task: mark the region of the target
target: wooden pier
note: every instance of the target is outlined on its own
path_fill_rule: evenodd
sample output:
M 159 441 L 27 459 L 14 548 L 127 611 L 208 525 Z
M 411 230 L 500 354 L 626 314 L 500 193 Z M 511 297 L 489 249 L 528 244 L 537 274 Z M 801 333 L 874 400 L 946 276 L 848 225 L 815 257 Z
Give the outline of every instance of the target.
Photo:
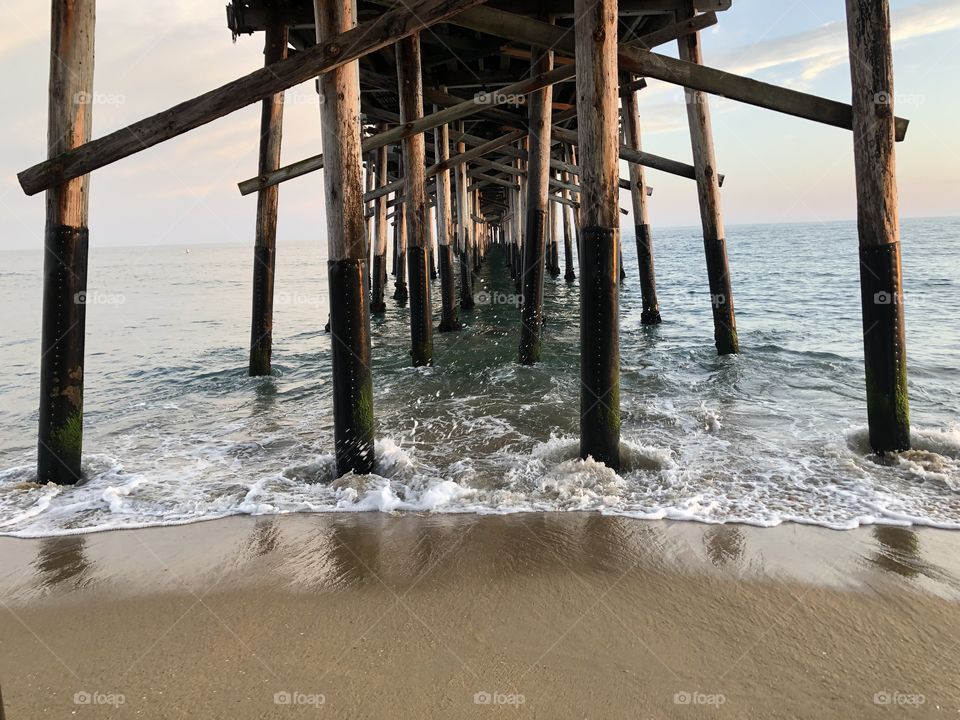
M 374 471 L 375 417 L 370 337 L 371 313 L 399 323 L 386 302 L 391 221 L 396 303 L 409 305 L 410 363 L 443 367 L 433 356 L 435 297 L 439 297 L 439 332 L 464 332 L 474 305 L 473 277 L 492 245 L 501 246 L 521 299 L 517 320 L 517 362 L 533 365 L 551 351 L 543 339 L 544 274 L 563 275 L 567 283 L 579 282 L 581 317 L 581 454 L 620 469 L 619 295 L 622 282 L 639 277 L 645 326 L 661 323 L 653 243 L 656 208 L 645 179 L 649 168 L 696 182 L 705 254 L 703 301 L 712 307 L 714 342 L 719 355 L 740 353 L 721 202 L 724 177 L 716 163 L 708 98 L 718 96 L 849 131 L 855 154 L 867 411 L 872 448 L 878 453 L 905 450 L 910 442 L 894 144 L 906 137 L 907 121 L 894 115 L 889 0 L 846 0 L 852 86 L 850 105 L 710 68 L 699 33 L 730 15 L 731 0 L 422 0 L 233 0 L 227 7 L 227 25 L 234 38 L 254 34 L 264 45 L 264 66 L 225 85 L 94 140 L 91 135 L 91 104 L 74 100 L 93 93 L 95 0 L 52 0 L 48 159 L 18 174 L 26 194 L 47 193 L 37 481 L 70 484 L 81 480 L 89 173 L 257 102 L 263 106 L 257 175 L 238 182 L 241 194 L 256 194 L 249 374 L 271 374 L 274 277 L 282 183 L 323 168 L 337 473 Z M 643 148 L 643 89 L 648 77 L 684 88 L 693 163 L 663 157 Z M 319 121 L 316 155 L 280 165 L 284 92 L 317 77 Z M 623 268 L 620 189 L 630 192 L 639 267 Z M 656 51 L 669 43 L 679 48 L 679 60 Z M 621 179 L 620 160 L 630 169 Z

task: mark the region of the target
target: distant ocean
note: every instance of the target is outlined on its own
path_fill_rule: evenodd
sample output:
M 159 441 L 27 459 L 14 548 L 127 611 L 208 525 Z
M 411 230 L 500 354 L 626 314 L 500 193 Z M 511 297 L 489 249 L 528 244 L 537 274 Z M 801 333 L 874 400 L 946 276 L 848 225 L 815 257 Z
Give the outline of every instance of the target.
M 663 326 L 643 328 L 633 232 L 624 230 L 627 277 L 621 296 L 622 410 L 625 466 L 620 474 L 578 458 L 578 285 L 547 277 L 544 361 L 534 368 L 517 366 L 518 310 L 511 302 L 513 287 L 497 255 L 484 266 L 477 287 L 486 303 L 463 315 L 463 332 L 435 335 L 435 368 L 415 369 L 408 366 L 408 312 L 388 301 L 388 312 L 373 321 L 378 474 L 334 478 L 329 337 L 323 331 L 328 305 L 324 241 L 279 242 L 274 331 L 275 377 L 252 379 L 246 375 L 252 244 L 91 249 L 89 274 L 84 446 L 86 482 L 73 488 L 35 484 L 41 250 L 0 252 L 2 374 L 0 381 L 0 535 L 37 536 L 190 522 L 236 514 L 374 510 L 496 513 L 583 510 L 637 517 L 772 525 L 792 521 L 842 529 L 870 523 L 919 524 L 960 529 L 960 219 L 905 220 L 902 225 L 913 450 L 886 462 L 872 457 L 867 445 L 855 223 L 729 227 L 729 249 L 742 355 L 720 358 L 715 353 L 701 237 L 697 229 L 653 229 Z

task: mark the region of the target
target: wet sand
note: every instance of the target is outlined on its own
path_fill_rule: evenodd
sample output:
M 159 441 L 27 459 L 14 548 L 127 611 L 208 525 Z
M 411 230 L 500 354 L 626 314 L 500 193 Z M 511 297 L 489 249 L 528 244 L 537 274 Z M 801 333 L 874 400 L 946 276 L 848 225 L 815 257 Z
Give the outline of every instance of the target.
M 0 677 L 8 720 L 45 717 L 230 718 L 470 718 L 504 714 L 541 718 L 794 718 L 957 717 L 960 700 L 960 534 L 929 529 L 877 527 L 841 532 L 791 524 L 772 529 L 640 521 L 589 514 L 486 516 L 394 516 L 367 514 L 237 518 L 183 526 L 34 540 L 0 538 Z

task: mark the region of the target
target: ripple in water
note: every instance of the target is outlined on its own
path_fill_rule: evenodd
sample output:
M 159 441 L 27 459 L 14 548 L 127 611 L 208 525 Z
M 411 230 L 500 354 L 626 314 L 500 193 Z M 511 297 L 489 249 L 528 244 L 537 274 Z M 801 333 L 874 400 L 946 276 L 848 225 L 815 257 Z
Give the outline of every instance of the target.
M 275 308 L 275 377 L 247 378 L 242 362 L 246 355 L 248 251 L 240 246 L 195 248 L 185 267 L 182 248 L 158 248 L 131 278 L 124 271 L 127 249 L 94 249 L 90 265 L 101 287 L 126 297 L 120 306 L 92 307 L 88 313 L 85 482 L 75 487 L 37 486 L 34 470 L 37 335 L 39 253 L 8 253 L 0 301 L 23 306 L 0 334 L 14 372 L 4 386 L 0 487 L 0 535 L 41 536 L 191 522 L 230 515 L 306 512 L 468 512 L 591 511 L 642 518 L 767 525 L 798 521 L 842 529 L 872 523 L 960 527 L 960 426 L 953 360 L 960 355 L 960 339 L 932 313 L 911 313 L 911 300 L 921 307 L 953 299 L 958 263 L 940 250 L 960 238 L 958 221 L 908 221 L 903 224 L 914 449 L 882 460 L 870 454 L 865 427 L 854 224 L 731 228 L 731 257 L 744 353 L 719 359 L 713 351 L 700 243 L 692 230 L 660 230 L 657 272 L 665 324 L 655 329 L 639 326 L 640 294 L 635 278 L 629 276 L 622 294 L 622 472 L 578 457 L 578 288 L 547 278 L 545 360 L 533 369 L 515 365 L 517 312 L 512 306 L 485 306 L 464 315 L 464 332 L 435 335 L 435 368 L 407 368 L 407 311 L 394 308 L 373 322 L 375 405 L 379 425 L 376 475 L 334 477 L 328 336 L 318 331 L 327 312 L 322 258 L 315 243 L 281 256 L 278 274 L 289 302 Z M 482 285 L 492 298 L 513 290 L 496 254 L 481 271 Z M 188 291 L 156 305 L 175 264 Z M 786 247 L 810 247 L 803 272 Z M 632 242 L 624 244 L 627 268 L 636 268 Z

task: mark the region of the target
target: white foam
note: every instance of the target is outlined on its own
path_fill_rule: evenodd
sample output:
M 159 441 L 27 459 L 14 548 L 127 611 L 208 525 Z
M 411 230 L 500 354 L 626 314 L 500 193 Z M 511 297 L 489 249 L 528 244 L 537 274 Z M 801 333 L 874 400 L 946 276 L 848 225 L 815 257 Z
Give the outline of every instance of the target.
M 729 441 L 719 423 L 669 448 L 623 440 L 620 474 L 591 458 L 580 460 L 578 439 L 556 434 L 525 449 L 512 445 L 485 458 L 456 458 L 446 466 L 434 466 L 435 458 L 418 459 L 418 445 L 385 436 L 376 442 L 376 475 L 335 477 L 335 460 L 331 453 L 316 454 L 306 460 L 269 469 L 249 470 L 247 457 L 257 459 L 258 451 L 247 443 L 203 444 L 183 437 L 165 444 L 165 450 L 181 460 L 127 472 L 118 459 L 92 454 L 85 465 L 89 481 L 73 487 L 39 486 L 31 482 L 34 470 L 25 464 L 0 473 L 0 534 L 31 538 L 121 528 L 174 525 L 240 514 L 258 515 L 310 512 L 465 512 L 503 514 L 536 511 L 590 511 L 650 520 L 666 519 L 712 523 L 734 522 L 766 527 L 792 521 L 843 530 L 869 524 L 915 524 L 960 530 L 960 427 L 914 429 L 914 449 L 879 463 L 869 452 L 865 428 L 854 427 L 813 454 L 765 455 L 761 466 L 729 461 Z M 416 430 L 447 433 L 454 423 Z M 499 422 L 492 427 L 506 435 L 512 430 Z

